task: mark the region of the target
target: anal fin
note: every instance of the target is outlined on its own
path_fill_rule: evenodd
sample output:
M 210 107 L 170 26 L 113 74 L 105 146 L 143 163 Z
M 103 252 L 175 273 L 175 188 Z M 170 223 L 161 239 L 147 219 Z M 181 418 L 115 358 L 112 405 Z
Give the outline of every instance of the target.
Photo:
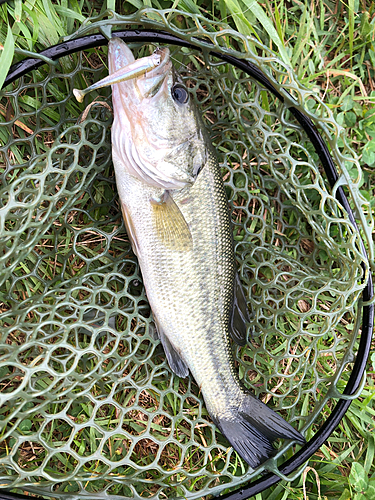
M 193 242 L 191 233 L 188 225 L 182 213 L 177 205 L 168 191 L 165 191 L 161 200 L 160 201 L 150 200 L 153 208 L 153 219 L 156 232 L 162 243 L 169 249 L 180 251 L 190 251 L 193 247 Z
M 239 277 L 238 270 L 235 274 L 234 287 L 234 293 L 233 308 L 231 317 L 230 322 L 230 327 L 229 331 L 232 338 L 237 344 L 242 346 L 246 345 L 247 339 L 247 325 L 250 321 L 250 317 L 244 292 L 242 284 Z
M 163 331 L 156 319 L 154 317 L 157 330 L 158 334 L 165 352 L 170 367 L 173 372 L 178 376 L 182 378 L 186 378 L 189 374 L 189 369 L 185 362 L 169 340 Z

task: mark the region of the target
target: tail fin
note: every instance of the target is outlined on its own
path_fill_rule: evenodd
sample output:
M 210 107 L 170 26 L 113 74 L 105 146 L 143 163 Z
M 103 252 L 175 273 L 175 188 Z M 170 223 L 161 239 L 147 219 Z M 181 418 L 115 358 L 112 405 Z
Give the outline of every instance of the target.
M 304 437 L 279 415 L 272 410 L 259 400 L 246 392 L 243 401 L 239 408 L 228 419 L 228 413 L 222 416 L 216 415 L 215 421 L 219 428 L 242 458 L 254 469 L 275 453 L 275 450 L 272 444 L 276 439 L 281 438 L 292 439 L 303 444 L 305 441 Z

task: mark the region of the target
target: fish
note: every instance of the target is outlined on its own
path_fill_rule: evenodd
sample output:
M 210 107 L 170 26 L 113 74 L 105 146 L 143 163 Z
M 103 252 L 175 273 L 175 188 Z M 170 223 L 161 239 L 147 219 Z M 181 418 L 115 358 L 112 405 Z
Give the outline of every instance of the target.
M 305 438 L 278 414 L 257 398 L 241 383 L 235 367 L 230 338 L 240 345 L 245 345 L 249 314 L 243 289 L 236 266 L 230 211 L 218 161 L 208 133 L 192 96 L 174 67 L 168 47 L 158 48 L 153 55 L 136 60 L 131 50 L 119 37 L 109 39 L 108 55 L 109 75 L 102 82 L 103 86 L 111 84 L 114 119 L 111 132 L 113 161 L 121 209 L 132 248 L 138 259 L 148 300 L 151 308 L 157 332 L 172 372 L 182 378 L 192 375 L 199 387 L 210 417 L 235 450 L 254 469 L 276 453 L 272 443 L 280 437 L 304 444 Z

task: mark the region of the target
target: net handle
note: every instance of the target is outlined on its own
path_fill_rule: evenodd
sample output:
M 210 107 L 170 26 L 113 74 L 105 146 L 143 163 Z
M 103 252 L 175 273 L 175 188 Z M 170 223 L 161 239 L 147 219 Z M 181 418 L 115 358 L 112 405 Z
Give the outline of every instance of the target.
M 288 475 L 302 465 L 321 447 L 338 425 L 351 404 L 352 400 L 340 399 L 331 414 L 314 436 L 293 457 L 282 464 L 279 469 L 284 476 Z M 358 389 L 364 374 L 371 344 L 374 320 L 374 304 L 363 305 L 362 331 L 358 351 L 351 375 L 344 391 L 344 395 L 352 395 Z M 296 108 L 288 107 L 310 139 L 321 161 L 331 188 L 333 188 L 339 177 L 332 158 L 325 142 L 310 118 Z M 120 30 L 112 33 L 128 42 L 161 43 L 181 46 L 202 51 L 201 47 L 162 30 L 139 29 L 135 30 Z M 108 39 L 102 34 L 98 33 L 74 39 L 58 44 L 44 50 L 40 54 L 53 60 L 79 51 L 97 47 L 108 44 Z M 210 54 L 242 70 L 271 92 L 284 103 L 284 98 L 274 87 L 271 82 L 258 67 L 251 63 L 226 54 L 211 51 Z M 280 481 L 280 477 L 269 472 L 256 481 L 220 497 L 225 500 L 245 500 L 261 492 Z M 25 59 L 11 66 L 3 86 L 3 88 L 22 76 L 46 63 L 42 59 L 30 58 Z M 348 214 L 350 220 L 359 234 L 359 230 L 352 210 L 342 187 L 336 190 L 336 197 Z M 373 296 L 373 283 L 372 276 L 369 269 L 367 283 L 361 296 L 364 302 L 370 301 Z M 24 500 L 29 497 L 19 494 L 3 491 L 0 495 L 0 500 Z M 367 255 L 364 244 L 361 237 L 361 250 L 367 260 Z M 367 270 L 364 262 L 362 269 Z

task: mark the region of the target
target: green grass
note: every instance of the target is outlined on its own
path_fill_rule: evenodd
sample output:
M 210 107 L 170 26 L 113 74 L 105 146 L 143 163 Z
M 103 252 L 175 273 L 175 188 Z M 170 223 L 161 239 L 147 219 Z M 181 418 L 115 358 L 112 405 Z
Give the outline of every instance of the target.
M 277 51 L 281 59 L 292 66 L 301 82 L 316 91 L 334 112 L 338 122 L 345 127 L 349 143 L 359 156 L 363 170 L 362 194 L 371 201 L 371 209 L 375 210 L 375 21 L 375 3 L 366 1 L 331 2 L 324 0 L 312 2 L 295 0 L 290 2 L 280 0 L 259 2 L 247 0 L 177 0 L 173 2 L 149 0 L 144 4 L 159 8 L 171 7 L 191 12 L 202 13 L 208 17 L 225 20 L 233 27 L 246 34 L 256 37 L 267 46 Z M 343 420 L 327 442 L 309 461 L 309 466 L 299 478 L 291 483 L 281 482 L 275 487 L 257 496 L 256 500 L 322 499 L 343 500 L 370 500 L 375 498 L 375 442 L 374 438 L 375 406 L 375 353 L 369 362 L 366 382 L 360 398 L 354 401 Z M 3 81 L 11 62 L 22 59 L 28 51 L 39 51 L 58 42 L 60 38 L 75 31 L 86 17 L 98 14 L 109 7 L 125 14 L 143 6 L 140 0 L 128 2 L 109 0 L 103 2 L 84 0 L 14 0 L 0 6 L 0 42 L 4 47 L 0 61 L 0 85 Z M 115 420 L 115 414 L 98 415 L 103 429 Z M 154 422 L 154 430 L 166 434 L 164 422 Z M 81 435 L 73 438 L 77 449 L 85 445 Z M 41 152 L 45 150 L 44 142 L 54 138 L 44 137 L 40 141 Z M 71 102 L 71 114 L 80 114 L 77 106 Z M 323 416 L 328 417 L 332 409 L 331 405 L 326 405 Z M 94 447 L 96 436 L 87 437 L 87 442 Z M 61 426 L 59 438 L 62 442 L 67 439 Z M 20 137 L 27 132 L 22 124 L 18 130 Z M 72 266 L 79 272 L 79 262 L 72 262 Z M 194 464 L 195 451 L 187 458 Z M 142 420 L 131 424 L 143 427 Z M 3 117 L 7 110 L 0 108 Z M 54 117 L 45 116 L 46 121 Z M 72 467 L 66 462 L 66 468 Z

